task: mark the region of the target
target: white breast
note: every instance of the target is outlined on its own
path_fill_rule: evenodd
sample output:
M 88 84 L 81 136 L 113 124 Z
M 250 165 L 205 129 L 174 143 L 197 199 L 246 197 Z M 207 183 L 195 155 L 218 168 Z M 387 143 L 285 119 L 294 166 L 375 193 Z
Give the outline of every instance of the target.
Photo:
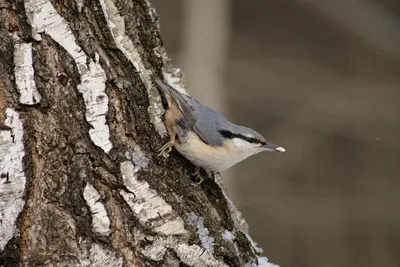
M 231 141 L 227 141 L 224 147 L 213 147 L 208 145 L 204 143 L 194 134 L 190 133 L 186 142 L 182 144 L 176 143 L 175 147 L 180 154 L 181 154 L 195 165 L 211 171 L 219 172 L 227 169 L 239 162 L 254 154 L 254 151 L 238 151 Z

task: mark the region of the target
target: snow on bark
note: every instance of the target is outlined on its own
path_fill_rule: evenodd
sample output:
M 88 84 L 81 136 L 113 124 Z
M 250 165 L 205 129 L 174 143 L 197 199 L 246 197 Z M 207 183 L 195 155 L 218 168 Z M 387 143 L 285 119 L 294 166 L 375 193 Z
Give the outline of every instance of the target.
M 233 244 L 235 250 L 237 255 L 241 254 L 240 253 L 237 243 L 235 241 L 236 237 L 235 235 L 235 231 L 231 232 L 232 231 L 225 230 L 222 234 L 222 238 L 226 241 L 227 241 Z
M 86 201 L 91 211 L 92 215 L 92 224 L 94 231 L 102 235 L 106 236 L 110 234 L 110 220 L 107 215 L 104 205 L 100 201 L 100 195 L 96 189 L 92 185 L 88 183 L 85 188 L 83 194 L 84 198 Z
M 210 236 L 209 230 L 204 226 L 204 220 L 202 217 L 198 217 L 195 213 L 191 212 L 187 214 L 189 223 L 196 228 L 196 231 L 199 238 L 201 242 L 203 248 L 208 249 L 212 251 L 213 250 L 214 242 L 214 238 Z
M 245 264 L 245 267 L 279 267 L 279 265 L 275 265 L 275 264 L 268 262 L 268 258 L 260 256 L 257 256 L 257 259 L 249 262 Z M 247 239 L 250 241 L 252 247 L 256 252 L 256 254 L 261 254 L 263 251 L 258 245 L 251 237 L 249 234 L 246 234 Z
M 112 0 L 100 0 L 100 3 L 112 36 L 118 49 L 125 55 L 134 66 L 138 72 L 147 90 L 150 102 L 149 108 L 148 108 L 151 121 L 158 133 L 163 137 L 166 133 L 166 129 L 161 118 L 163 111 L 161 107 L 161 99 L 156 88 L 152 85 L 152 71 L 145 67 L 140 54 L 137 48 L 130 38 L 125 33 L 125 19 L 120 15 L 118 10 Z
M 6 111 L 6 118 L 4 124 L 10 128 L 9 130 L 4 130 L 0 131 L 0 170 L 1 174 L 0 187 L 0 250 L 3 250 L 8 241 L 12 238 L 16 229 L 15 222 L 24 205 L 24 200 L 22 199 L 24 191 L 26 179 L 23 169 L 23 163 L 22 161 L 25 154 L 23 140 L 23 127 L 22 122 L 19 117 L 19 113 L 9 107 Z
M 232 242 L 236 237 L 235 237 L 234 233 L 230 232 L 232 231 L 225 230 L 222 234 L 222 236 L 224 240 Z
M 34 76 L 34 70 L 32 64 L 32 44 L 28 43 L 16 42 L 14 45 L 14 61 L 15 83 L 20 95 L 20 103 L 28 105 L 31 105 L 39 103 L 41 99 L 41 97 L 36 87 Z
M 82 93 L 85 102 L 86 110 L 86 120 L 90 123 L 93 128 L 89 130 L 89 134 L 93 142 L 107 153 L 111 150 L 112 146 L 109 137 L 109 129 L 106 123 L 106 114 L 108 110 L 108 97 L 105 92 L 105 84 L 106 78 L 105 73 L 100 64 L 87 57 L 79 45 L 78 46 L 75 38 L 68 24 L 56 11 L 50 2 L 45 0 L 25 0 L 25 7 L 27 14 L 33 29 L 33 37 L 37 40 L 41 40 L 39 33 L 45 33 L 49 35 L 71 55 L 77 65 L 78 72 L 81 76 L 81 82 L 78 86 L 78 90 Z

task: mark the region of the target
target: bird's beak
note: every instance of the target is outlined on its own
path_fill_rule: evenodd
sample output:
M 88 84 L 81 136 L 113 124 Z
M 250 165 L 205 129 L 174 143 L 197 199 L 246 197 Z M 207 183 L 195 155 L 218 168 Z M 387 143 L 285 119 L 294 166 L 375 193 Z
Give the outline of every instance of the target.
M 284 148 L 277 144 L 269 143 L 268 142 L 264 145 L 262 145 L 263 148 L 268 151 L 275 152 L 286 152 L 286 150 Z

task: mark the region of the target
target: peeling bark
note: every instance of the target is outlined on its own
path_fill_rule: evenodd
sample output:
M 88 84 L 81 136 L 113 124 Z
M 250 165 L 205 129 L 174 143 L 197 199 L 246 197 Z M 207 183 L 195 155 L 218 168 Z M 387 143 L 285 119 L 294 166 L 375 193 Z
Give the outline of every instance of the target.
M 161 99 L 152 81 L 151 75 L 163 76 L 173 86 L 185 91 L 180 70 L 171 67 L 160 38 L 157 15 L 147 1 L 99 0 L 88 1 L 26 0 L 0 0 L 0 36 L 0 187 L 0 265 L 9 266 L 271 266 L 248 235 L 245 221 L 224 192 L 219 176 L 216 182 L 209 178 L 200 186 L 193 184 L 189 178 L 194 167 L 174 151 L 168 159 L 156 158 L 156 151 L 166 140 Z

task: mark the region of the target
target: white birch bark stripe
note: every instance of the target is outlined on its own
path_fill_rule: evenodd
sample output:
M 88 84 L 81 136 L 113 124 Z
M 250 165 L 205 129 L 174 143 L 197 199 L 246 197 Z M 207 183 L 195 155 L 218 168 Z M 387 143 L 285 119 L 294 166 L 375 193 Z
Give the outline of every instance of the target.
M 41 97 L 36 87 L 34 76 L 34 70 L 32 64 L 32 44 L 28 43 L 16 42 L 14 46 L 14 65 L 15 79 L 16 85 L 20 95 L 20 103 L 30 105 L 40 103 Z
M 105 93 L 105 84 L 106 78 L 105 73 L 100 64 L 87 57 L 80 47 L 77 44 L 76 39 L 67 23 L 56 11 L 49 1 L 37 0 L 25 0 L 25 8 L 33 29 L 34 39 L 41 40 L 39 33 L 45 33 L 49 35 L 69 53 L 73 58 L 77 66 L 82 82 L 78 85 L 78 89 L 83 95 L 86 107 L 86 120 L 90 123 L 93 128 L 89 130 L 89 134 L 93 142 L 107 153 L 111 150 L 112 146 L 109 137 L 109 129 L 106 123 L 106 114 L 108 110 L 108 97 Z
M 111 230 L 110 229 L 110 220 L 108 216 L 104 206 L 100 201 L 100 195 L 96 189 L 92 185 L 88 183 L 85 187 L 83 194 L 84 198 L 88 205 L 90 209 L 92 216 L 92 224 L 94 231 L 102 235 L 109 235 Z
M 15 221 L 22 209 L 24 204 L 24 202 L 22 198 L 25 187 L 26 178 L 23 169 L 23 165 L 22 161 L 25 154 L 23 142 L 23 126 L 18 113 L 9 107 L 6 111 L 6 116 L 5 125 L 11 128 L 7 130 L 0 131 L 0 172 L 1 176 L 0 185 L 0 251 L 3 250 L 8 241 L 11 239 L 16 229 Z
M 118 257 L 115 252 L 110 251 L 99 245 L 100 244 L 93 243 L 91 246 L 90 250 L 88 252 L 84 251 L 84 253 L 79 259 L 81 267 L 120 267 L 124 266 L 122 257 Z M 76 266 L 76 264 L 70 264 L 68 265 L 64 265 L 67 266 Z
M 150 225 L 154 231 L 164 235 L 169 235 L 186 234 L 187 232 L 184 227 L 184 223 L 181 217 L 175 216 L 168 216 L 172 219 L 164 219 L 165 216 L 173 213 L 172 207 L 168 204 L 165 201 L 155 190 L 151 189 L 148 183 L 144 181 L 140 181 L 137 179 L 136 174 L 140 169 L 140 167 L 135 167 L 130 161 L 126 161 L 121 164 L 120 170 L 123 176 L 124 184 L 133 194 L 121 190 L 120 193 L 143 225 Z M 154 219 L 150 222 L 148 221 Z

